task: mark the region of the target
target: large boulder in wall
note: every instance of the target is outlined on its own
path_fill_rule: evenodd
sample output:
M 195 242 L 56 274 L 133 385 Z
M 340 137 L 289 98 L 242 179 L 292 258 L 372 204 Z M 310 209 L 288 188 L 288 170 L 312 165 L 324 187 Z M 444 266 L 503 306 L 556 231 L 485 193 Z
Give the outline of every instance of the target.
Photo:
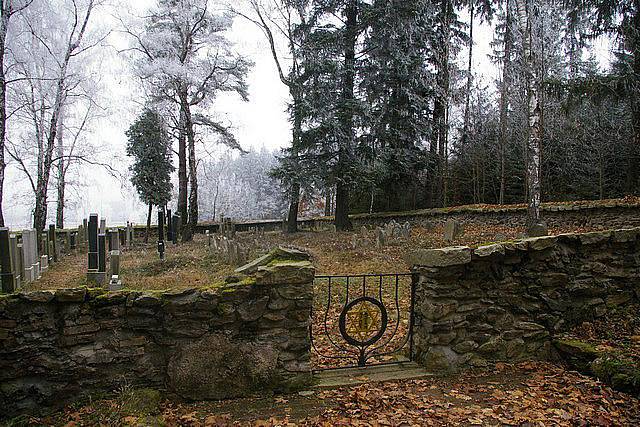
M 281 380 L 277 371 L 278 353 L 271 344 L 257 343 L 240 339 L 232 340 L 224 334 L 212 334 L 204 337 L 198 342 L 184 346 L 171 359 L 168 367 L 169 385 L 172 391 L 185 398 L 197 400 L 234 398 L 249 396 L 265 389 L 271 389 Z

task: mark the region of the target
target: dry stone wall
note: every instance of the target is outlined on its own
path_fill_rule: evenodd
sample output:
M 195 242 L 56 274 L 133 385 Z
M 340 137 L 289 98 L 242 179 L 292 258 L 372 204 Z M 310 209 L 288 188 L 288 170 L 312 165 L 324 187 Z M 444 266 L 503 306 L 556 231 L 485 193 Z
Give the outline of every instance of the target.
M 478 248 L 460 247 L 418 251 L 409 257 L 420 277 L 415 302 L 415 345 L 417 360 L 433 371 L 453 371 L 461 368 L 483 366 L 492 361 L 514 361 L 526 359 L 552 359 L 557 356 L 551 342 L 554 336 L 584 321 L 606 315 L 609 308 L 640 299 L 640 228 L 579 234 L 567 234 L 508 242 Z
M 310 345 L 308 329 L 312 303 L 313 269 L 308 261 L 275 261 L 266 266 L 260 266 L 253 276 L 202 289 L 155 293 L 122 290 L 113 292 L 84 288 L 20 293 L 0 296 L 0 385 L 1 419 L 26 411 L 59 405 L 88 394 L 113 391 L 124 385 L 168 389 L 188 399 L 227 398 L 249 395 L 256 392 L 284 390 L 303 386 L 310 378 Z

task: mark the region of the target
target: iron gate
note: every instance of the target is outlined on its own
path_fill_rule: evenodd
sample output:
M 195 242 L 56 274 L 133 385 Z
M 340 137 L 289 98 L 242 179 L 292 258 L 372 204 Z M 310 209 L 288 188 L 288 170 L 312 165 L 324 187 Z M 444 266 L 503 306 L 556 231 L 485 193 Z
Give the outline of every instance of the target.
M 357 366 L 367 366 L 402 362 L 413 360 L 413 331 L 414 321 L 413 308 L 417 275 L 410 273 L 394 274 L 338 275 L 316 276 L 314 283 L 314 303 L 312 321 L 310 328 L 314 369 L 318 370 Z

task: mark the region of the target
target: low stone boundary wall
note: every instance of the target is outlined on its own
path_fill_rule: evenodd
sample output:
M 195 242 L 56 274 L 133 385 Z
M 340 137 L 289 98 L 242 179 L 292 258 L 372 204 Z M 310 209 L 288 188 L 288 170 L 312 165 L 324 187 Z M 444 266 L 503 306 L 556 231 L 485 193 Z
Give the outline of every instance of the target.
M 556 355 L 550 341 L 554 335 L 592 318 L 606 315 L 608 308 L 640 299 L 640 228 L 611 231 L 550 236 L 491 245 L 478 248 L 458 247 L 418 251 L 410 256 L 410 262 L 420 276 L 415 302 L 415 345 L 417 360 L 433 371 L 451 371 L 466 367 L 484 366 L 490 361 L 514 361 L 526 359 L 550 359 Z
M 0 399 L 2 409 L 0 419 L 10 417 L 23 411 L 61 405 L 89 394 L 113 391 L 126 384 L 136 387 L 166 388 L 188 399 L 227 398 L 249 395 L 258 391 L 294 389 L 310 381 L 310 353 L 309 326 L 313 295 L 312 287 L 314 272 L 309 261 L 275 261 L 267 266 L 259 267 L 257 273 L 236 283 L 221 283 L 208 288 L 150 293 L 123 290 L 114 292 L 83 288 L 0 295 Z

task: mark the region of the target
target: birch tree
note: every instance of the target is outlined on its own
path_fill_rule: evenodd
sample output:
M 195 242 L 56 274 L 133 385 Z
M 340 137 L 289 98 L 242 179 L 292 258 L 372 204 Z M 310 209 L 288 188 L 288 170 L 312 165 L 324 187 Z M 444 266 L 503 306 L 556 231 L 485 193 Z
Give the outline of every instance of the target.
M 3 193 L 6 163 L 5 162 L 5 149 L 7 125 L 7 98 L 6 94 L 8 85 L 6 69 L 7 39 L 10 35 L 10 24 L 14 15 L 23 12 L 34 0 L 2 0 L 0 7 L 0 73 L 0 227 L 4 227 L 3 202 Z
M 527 92 L 528 133 L 526 150 L 527 164 L 528 204 L 528 225 L 532 226 L 540 222 L 541 185 L 540 180 L 542 123 L 539 80 L 534 49 L 532 23 L 537 14 L 537 7 L 536 2 L 529 2 L 529 0 L 516 0 L 517 17 L 519 27 L 523 42 L 523 56 L 525 63 L 525 69 Z
M 33 125 L 32 131 L 17 132 L 17 139 L 11 143 L 8 152 L 27 177 L 34 195 L 33 227 L 42 232 L 46 226 L 49 197 L 48 193 L 54 165 L 58 159 L 56 155 L 60 117 L 67 99 L 74 96 L 82 80 L 77 66 L 81 64 L 79 58 L 95 47 L 104 39 L 105 35 L 87 35 L 90 31 L 90 20 L 95 9 L 100 3 L 93 0 L 82 2 L 78 0 L 66 0 L 61 3 L 38 2 L 33 4 L 23 16 L 23 24 L 30 33 L 17 42 L 13 49 L 20 52 L 14 67 L 21 83 L 12 89 L 13 97 L 21 107 L 17 117 Z

